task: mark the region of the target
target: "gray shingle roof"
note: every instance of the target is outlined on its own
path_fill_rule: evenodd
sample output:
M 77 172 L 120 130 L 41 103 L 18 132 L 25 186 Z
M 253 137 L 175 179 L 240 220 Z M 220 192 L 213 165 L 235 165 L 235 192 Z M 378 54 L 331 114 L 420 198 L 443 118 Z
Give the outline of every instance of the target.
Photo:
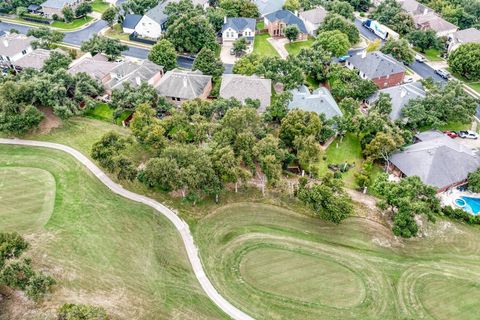
M 323 23 L 324 20 L 328 13 L 323 7 L 319 6 L 317 8 L 305 11 L 299 13 L 299 17 L 306 21 L 316 25 Z
M 73 4 L 76 0 L 48 0 L 41 4 L 41 7 L 46 7 L 51 8 L 62 9 L 65 5 L 69 4 Z
M 461 30 L 456 32 L 452 34 L 452 38 L 454 38 L 457 42 L 462 43 L 472 43 L 472 42 L 476 43 L 480 43 L 480 30 L 475 28 L 468 28 L 470 29 Z
M 407 176 L 417 176 L 425 183 L 440 189 L 462 181 L 466 179 L 469 173 L 475 171 L 480 165 L 480 158 L 476 152 L 462 145 L 453 139 L 443 135 L 443 136 L 420 142 L 407 147 L 404 151 L 396 153 L 390 157 L 390 162 L 394 165 Z
M 49 59 L 51 53 L 54 51 L 61 53 L 66 54 L 65 52 L 59 49 L 52 50 L 37 49 L 25 55 L 18 60 L 14 64 L 15 66 L 23 69 L 27 68 L 31 68 L 39 70 L 43 67 L 46 60 Z
M 279 10 L 266 15 L 265 18 L 267 19 L 271 22 L 280 21 L 284 22 L 287 25 L 296 25 L 300 31 L 300 32 L 304 33 L 308 33 L 307 32 L 304 22 L 298 17 L 290 11 L 286 10 Z
M 426 141 L 442 137 L 445 135 L 443 133 L 437 130 L 427 130 L 429 131 L 420 132 L 415 135 L 415 138 L 420 141 Z
M 194 99 L 202 95 L 205 89 L 210 82 L 212 77 L 208 75 L 204 75 L 199 71 L 184 71 L 179 69 L 175 69 L 165 73 L 156 87 L 157 91 L 160 96 L 171 97 L 175 97 L 183 99 Z
M 266 107 L 270 105 L 271 97 L 271 80 L 260 78 L 256 76 L 247 76 L 231 74 L 222 75 L 222 81 L 220 91 L 220 97 L 225 98 L 229 98 L 233 97 L 242 102 L 247 98 L 258 99 L 260 102 L 259 112 L 265 112 Z
M 107 75 L 115 68 L 120 64 L 117 62 L 111 62 L 103 60 L 96 58 L 98 55 L 95 57 L 84 57 L 77 60 L 72 63 L 68 71 L 71 74 L 76 74 L 82 72 L 87 74 L 91 77 L 97 80 L 101 80 Z
M 131 14 L 127 14 L 122 24 L 123 29 L 124 28 L 131 29 L 135 29 L 135 28 L 140 20 L 141 20 L 142 16 L 140 15 Z
M 229 28 L 233 29 L 237 32 L 241 32 L 247 28 L 253 31 L 255 31 L 256 25 L 256 20 L 252 18 L 244 18 L 240 17 L 238 18 L 234 18 L 228 17 L 222 28 L 222 32 Z
M 432 10 L 415 0 L 399 0 L 398 2 L 401 6 L 403 10 L 413 15 L 415 15 L 424 14 L 432 11 Z
M 10 33 L 12 34 L 5 34 L 0 37 L 0 55 L 6 56 L 10 57 L 21 52 L 25 50 L 31 46 L 31 42 L 37 39 L 31 36 L 27 36 L 22 34 Z
M 143 82 L 147 82 L 159 72 L 163 71 L 163 67 L 159 66 L 156 64 L 148 60 L 143 60 L 141 64 L 137 64 L 132 62 L 124 62 L 112 69 L 109 73 L 112 75 L 112 79 L 104 85 L 111 89 L 122 89 L 124 84 L 128 82 L 134 87 L 138 86 Z
M 422 27 L 434 30 L 436 32 L 442 32 L 457 29 L 458 27 L 442 18 L 434 12 L 430 12 L 424 15 L 417 15 L 413 17 L 414 22 L 418 25 L 422 26 Z
M 389 55 L 384 54 L 379 51 L 376 51 L 368 53 L 359 53 L 348 58 L 347 61 L 351 64 L 357 69 L 364 73 L 367 78 L 372 79 L 378 78 L 384 76 L 398 73 L 405 72 L 404 66 L 399 62 Z
M 343 115 L 337 104 L 327 88 L 321 87 L 315 90 L 311 93 L 306 86 L 303 85 L 298 88 L 291 91 L 292 95 L 292 99 L 287 107 L 290 109 L 300 109 L 306 111 L 316 112 L 318 114 L 324 113 L 326 117 L 328 119 L 335 117 Z
M 166 7 L 169 3 L 177 3 L 180 1 L 178 0 L 163 0 L 165 1 L 160 0 L 158 4 L 144 14 L 156 22 L 161 25 L 165 23 L 167 21 L 168 17 L 164 12 L 164 11 Z M 193 5 L 200 5 L 202 6 L 209 2 L 207 1 L 209 0 L 192 0 Z
M 369 104 L 374 104 L 378 100 L 380 93 L 385 93 L 389 95 L 391 99 L 392 107 L 392 111 L 390 114 L 390 119 L 395 120 L 401 118 L 402 112 L 403 107 L 412 99 L 421 98 L 425 97 L 425 92 L 421 83 L 419 82 L 414 82 L 412 83 L 404 84 L 383 89 L 378 91 L 368 98 Z
M 268 14 L 276 11 L 282 9 L 283 6 L 286 0 L 253 0 L 253 1 L 257 6 L 259 10 L 261 16 L 264 16 Z

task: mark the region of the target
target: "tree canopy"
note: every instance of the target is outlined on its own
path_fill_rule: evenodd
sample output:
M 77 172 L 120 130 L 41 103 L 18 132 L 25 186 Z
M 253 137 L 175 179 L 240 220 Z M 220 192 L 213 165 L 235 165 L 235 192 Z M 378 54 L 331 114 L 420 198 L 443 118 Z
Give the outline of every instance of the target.
M 114 60 L 121 55 L 122 52 L 128 49 L 128 46 L 121 43 L 119 39 L 114 39 L 98 35 L 99 34 L 94 34 L 92 38 L 83 42 L 82 41 L 81 50 L 85 52 L 89 52 L 93 55 L 98 53 L 102 53 L 106 55 L 109 60 Z
M 149 53 L 148 59 L 153 62 L 161 66 L 163 66 L 165 71 L 173 70 L 177 65 L 177 57 L 176 53 L 175 48 L 171 42 L 165 39 L 161 39 L 154 45 Z
M 480 81 L 480 43 L 466 43 L 461 45 L 451 53 L 448 58 L 448 62 L 449 66 L 454 73 L 460 74 L 469 80 L 474 81 Z
M 392 55 L 396 60 L 409 64 L 413 62 L 415 58 L 415 54 L 412 49 L 410 49 L 408 42 L 404 39 L 389 39 L 381 49 L 381 52 Z
M 359 32 L 355 25 L 350 21 L 339 15 L 334 13 L 329 13 L 321 26 L 321 30 L 326 31 L 332 31 L 337 30 L 347 35 L 349 41 L 351 45 L 355 44 L 359 42 L 360 38 Z
M 315 50 L 323 50 L 327 52 L 331 53 L 332 56 L 339 57 L 347 54 L 348 50 L 350 47 L 350 43 L 348 38 L 345 34 L 338 30 L 333 30 L 331 31 L 324 31 L 319 33 L 313 45 Z

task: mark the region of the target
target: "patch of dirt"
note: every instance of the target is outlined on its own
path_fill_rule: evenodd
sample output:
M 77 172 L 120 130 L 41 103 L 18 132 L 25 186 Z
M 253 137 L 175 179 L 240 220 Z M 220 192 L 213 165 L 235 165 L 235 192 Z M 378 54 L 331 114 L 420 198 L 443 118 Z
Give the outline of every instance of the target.
M 59 117 L 54 114 L 52 108 L 42 107 L 38 109 L 44 114 L 44 118 L 43 119 L 40 123 L 35 133 L 43 134 L 47 134 L 48 133 L 53 129 L 60 127 L 62 125 L 62 121 Z

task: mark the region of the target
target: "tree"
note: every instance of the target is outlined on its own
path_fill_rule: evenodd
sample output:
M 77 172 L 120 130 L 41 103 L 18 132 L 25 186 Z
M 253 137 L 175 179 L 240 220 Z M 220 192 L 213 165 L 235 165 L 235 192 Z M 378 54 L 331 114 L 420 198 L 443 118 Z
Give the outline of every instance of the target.
M 233 42 L 233 50 L 236 56 L 241 56 L 246 51 L 247 47 L 247 42 L 246 38 L 242 37 Z
M 288 105 L 292 98 L 292 94 L 288 91 L 285 91 L 281 93 L 274 96 L 271 105 L 267 106 L 266 111 L 264 115 L 265 120 L 270 122 L 274 122 L 278 124 L 280 123 L 282 119 L 286 116 L 289 110 Z
M 354 24 L 343 17 L 339 15 L 334 13 L 329 13 L 325 19 L 321 27 L 321 30 L 326 31 L 331 31 L 336 30 L 340 31 L 348 36 L 349 41 L 351 45 L 358 43 L 360 39 L 359 31 Z
M 452 72 L 460 74 L 469 80 L 474 81 L 480 80 L 480 43 L 466 43 L 461 45 L 450 54 L 448 59 L 448 63 L 452 71 Z
M 440 49 L 441 45 L 439 40 L 436 35 L 435 31 L 429 29 L 427 30 L 415 30 L 409 33 L 407 37 L 411 44 L 419 49 L 423 53 L 427 50 L 432 48 L 435 49 Z
M 73 11 L 69 6 L 63 8 L 62 12 L 65 22 L 69 23 L 70 22 L 75 19 L 75 15 Z
M 379 95 L 378 99 L 373 105 L 371 110 L 377 112 L 378 114 L 388 116 L 392 111 L 393 106 L 392 108 L 391 98 L 389 94 L 381 92 Z
M 295 62 L 307 75 L 320 82 L 326 81 L 328 69 L 332 61 L 332 54 L 328 51 L 320 47 L 316 47 L 312 48 L 302 48 L 297 56 Z
M 43 71 L 49 73 L 53 73 L 58 70 L 60 69 L 64 69 L 66 70 L 70 64 L 72 60 L 68 55 L 56 51 L 52 51 L 50 54 L 49 58 L 44 62 L 44 65 L 42 69 Z
M 416 28 L 415 22 L 410 14 L 402 11 L 402 12 L 397 13 L 393 18 L 388 24 L 393 30 L 397 32 L 401 35 L 404 36 L 415 30 Z
M 283 84 L 285 89 L 289 90 L 297 87 L 304 83 L 304 77 L 303 70 L 298 66 L 294 57 L 289 57 L 285 60 L 278 57 L 263 57 L 258 65 L 255 73 L 270 79 L 275 83 L 279 83 Z
M 165 39 L 161 39 L 154 45 L 149 53 L 148 59 L 153 62 L 163 67 L 165 71 L 171 70 L 177 67 L 177 57 L 176 53 L 175 48 L 171 42 Z
M 213 51 L 207 48 L 203 48 L 199 53 L 195 59 L 193 65 L 193 70 L 200 70 L 204 74 L 210 75 L 215 78 L 219 77 L 223 74 L 224 68 L 223 64 Z
M 162 126 L 160 120 L 155 117 L 155 111 L 149 104 L 143 103 L 137 107 L 133 118 L 130 123 L 130 127 L 133 134 L 139 143 L 158 150 L 166 145 L 165 130 Z
M 116 20 L 116 19 L 118 11 L 117 7 L 114 7 L 112 6 L 108 8 L 102 13 L 102 20 L 106 21 L 111 28 Z
M 360 11 L 367 12 L 371 4 L 370 1 L 371 0 L 348 0 L 347 2 L 351 4 L 354 8 L 355 10 Z
M 37 28 L 32 28 L 28 30 L 27 35 L 32 36 L 39 39 L 31 43 L 35 48 L 52 49 L 54 46 L 54 44 L 62 41 L 64 37 L 64 33 L 57 31 L 51 29 L 47 27 L 41 27 Z
M 407 64 L 409 64 L 413 62 L 415 58 L 415 54 L 410 48 L 408 42 L 404 39 L 389 39 L 382 48 L 381 52 L 392 55 L 396 59 Z
M 123 151 L 131 142 L 128 138 L 124 137 L 113 131 L 109 131 L 102 136 L 99 141 L 95 142 L 92 147 L 91 154 L 92 158 L 100 163 L 100 165 L 108 170 L 108 171 L 113 172 L 118 168 L 115 159 L 116 157 L 120 156 L 121 151 Z
M 329 2 L 327 4 L 327 10 L 330 12 L 335 13 L 349 20 L 353 20 L 354 18 L 354 9 L 351 4 L 347 2 L 336 0 L 335 1 Z
M 59 308 L 57 316 L 57 320 L 108 320 L 109 318 L 105 310 L 101 307 L 89 305 L 79 304 L 64 304 Z
M 158 94 L 156 90 L 145 82 L 142 82 L 139 87 L 134 87 L 129 83 L 125 83 L 122 90 L 116 89 L 112 91 L 110 106 L 115 110 L 114 115 L 115 118 L 119 117 L 125 110 L 134 110 L 138 106 L 145 103 L 154 108 L 158 107 L 157 106 L 158 98 Z
M 477 170 L 468 174 L 468 179 L 467 177 L 468 183 L 467 187 L 469 191 L 476 193 L 480 192 L 480 171 L 478 168 Z
M 75 10 L 75 16 L 77 17 L 81 17 L 85 16 L 93 11 L 92 6 L 91 4 L 87 2 L 82 2 L 84 3 L 80 3 Z
M 220 0 L 219 7 L 225 10 L 228 17 L 236 17 L 255 18 L 259 17 L 259 13 L 258 8 L 254 2 L 246 0 Z
M 216 33 L 222 32 L 221 31 L 224 24 L 224 19 L 226 16 L 226 12 L 224 9 L 217 7 L 210 7 L 208 8 L 207 9 L 207 16 L 210 23 L 213 27 Z
M 127 0 L 126 2 L 122 4 L 122 7 L 125 12 L 130 12 L 134 14 L 143 15 L 150 9 L 154 7 L 158 4 L 158 0 Z
M 17 7 L 16 10 L 16 15 L 20 17 L 21 17 L 28 13 L 28 11 L 26 7 Z
M 381 159 L 385 161 L 388 167 L 389 163 L 389 159 L 390 155 L 402 145 L 404 144 L 403 138 L 399 135 L 392 132 L 378 132 L 371 142 L 367 145 L 364 151 L 364 155 L 369 158 L 373 160 Z
M 299 34 L 299 30 L 297 26 L 292 24 L 285 27 L 283 31 L 286 38 L 291 42 L 295 40 L 297 40 Z
M 305 138 L 309 136 L 314 136 L 317 141 L 320 141 L 320 132 L 322 128 L 322 122 L 317 113 L 304 111 L 300 109 L 294 109 L 287 114 L 285 118 L 282 119 L 280 129 L 279 138 L 284 142 L 286 146 L 294 148 L 296 151 L 294 142 L 297 137 Z
M 332 54 L 332 56 L 339 57 L 347 54 L 348 50 L 350 47 L 350 43 L 348 38 L 345 34 L 340 31 L 336 30 L 330 31 L 324 31 L 319 33 L 313 45 L 314 49 L 319 50 L 324 50 Z
M 233 69 L 233 73 L 238 74 L 249 75 L 249 76 L 254 74 L 255 73 L 260 62 L 260 57 L 253 53 L 244 56 L 237 60 L 234 64 Z
M 293 143 L 294 147 L 297 151 L 297 159 L 300 167 L 310 173 L 317 172 L 321 153 L 321 149 L 317 139 L 314 135 L 312 135 L 305 137 L 299 136 L 295 138 Z
M 300 10 L 301 6 L 299 0 L 286 0 L 283 6 L 283 9 L 288 10 L 292 12 L 294 12 Z
M 369 43 L 366 49 L 366 52 L 371 52 L 376 51 L 380 49 L 382 45 L 382 40 L 378 38 L 378 39 L 375 40 L 370 42 Z
M 121 55 L 121 52 L 127 50 L 129 47 L 123 44 L 117 39 L 108 38 L 94 33 L 93 37 L 88 40 L 83 42 L 81 46 L 81 50 L 85 52 L 89 52 L 93 55 L 98 53 L 102 53 L 106 55 L 109 60 L 114 60 Z
M 169 39 L 178 52 L 198 53 L 202 48 L 206 48 L 215 51 L 218 47 L 216 40 L 215 32 L 212 26 L 207 19 L 207 18 L 201 15 L 195 15 L 192 13 L 186 13 L 175 19 L 168 28 L 164 38 Z
M 330 86 L 332 95 L 338 100 L 340 100 L 346 97 L 350 97 L 359 100 L 365 99 L 374 93 L 378 89 L 372 81 L 360 78 L 360 76 L 353 70 L 336 65 L 330 67 L 327 76 L 328 82 Z

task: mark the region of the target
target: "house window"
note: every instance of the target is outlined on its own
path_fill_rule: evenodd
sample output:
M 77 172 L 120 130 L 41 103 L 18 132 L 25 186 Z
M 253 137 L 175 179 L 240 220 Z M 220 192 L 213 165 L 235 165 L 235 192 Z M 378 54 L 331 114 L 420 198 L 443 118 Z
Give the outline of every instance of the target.
M 175 101 L 177 99 L 175 97 L 171 97 L 172 101 Z
M 26 50 L 22 50 L 22 54 L 25 55 L 27 53 Z
M 176 98 L 177 101 L 181 101 L 181 99 L 180 98 Z

